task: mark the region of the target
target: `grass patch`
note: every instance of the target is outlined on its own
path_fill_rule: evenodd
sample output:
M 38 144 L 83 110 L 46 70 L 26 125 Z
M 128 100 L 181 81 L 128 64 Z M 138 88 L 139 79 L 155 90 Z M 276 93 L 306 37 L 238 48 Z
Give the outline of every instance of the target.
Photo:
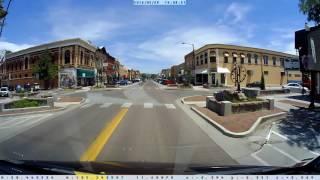
M 36 107 L 40 106 L 40 105 L 39 101 L 27 99 L 22 99 L 24 100 L 20 100 L 13 102 L 11 107 L 14 108 L 21 108 L 32 107 Z

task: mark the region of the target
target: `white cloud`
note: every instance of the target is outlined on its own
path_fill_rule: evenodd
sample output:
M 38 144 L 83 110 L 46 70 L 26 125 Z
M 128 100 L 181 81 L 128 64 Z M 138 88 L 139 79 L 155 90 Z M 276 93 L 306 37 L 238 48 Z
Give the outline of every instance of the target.
M 17 51 L 31 47 L 33 46 L 29 44 L 17 44 L 5 41 L 0 41 L 0 49 L 3 50 L 9 50 L 13 52 Z
M 246 16 L 249 11 L 251 10 L 251 6 L 246 4 L 242 4 L 235 2 L 233 2 L 227 7 L 225 16 L 225 20 L 228 19 L 232 20 L 233 23 L 237 23 L 245 19 Z
M 54 38 L 62 39 L 67 38 L 80 37 L 89 40 L 100 40 L 112 37 L 117 31 L 116 30 L 122 25 L 117 22 L 107 18 L 109 13 L 112 11 L 97 11 L 78 8 L 73 8 L 66 5 L 63 7 L 57 7 L 49 10 L 48 18 L 48 22 L 51 27 L 51 33 Z

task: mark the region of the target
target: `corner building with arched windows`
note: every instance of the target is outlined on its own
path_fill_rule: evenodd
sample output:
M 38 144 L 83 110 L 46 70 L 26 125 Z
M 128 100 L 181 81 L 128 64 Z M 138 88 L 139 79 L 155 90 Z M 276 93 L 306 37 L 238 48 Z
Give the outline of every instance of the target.
M 208 44 L 186 55 L 185 56 L 185 71 L 190 71 L 193 79 L 193 83 L 197 85 L 207 84 L 210 86 L 235 86 L 231 74 L 234 64 L 236 63 L 242 66 L 244 71 L 242 74 L 245 74 L 245 79 L 241 82 L 241 86 L 244 87 L 248 84 L 260 81 L 263 72 L 265 80 L 266 86 L 280 86 L 292 82 L 301 82 L 302 78 L 300 70 L 298 57 L 295 55 L 264 49 L 257 48 L 223 44 Z
M 18 85 L 24 86 L 26 84 L 30 84 L 39 83 L 41 88 L 44 88 L 44 81 L 39 79 L 39 74 L 32 73 L 32 67 L 39 59 L 42 53 L 49 50 L 53 63 L 58 65 L 59 70 L 57 78 L 50 80 L 49 88 L 57 88 L 59 87 L 64 88 L 82 86 L 89 86 L 94 85 L 95 81 L 96 73 L 95 65 L 96 59 L 95 53 L 97 48 L 90 43 L 79 38 L 53 42 L 36 46 L 30 48 L 7 54 L 0 68 L 2 75 L 1 86 L 6 85 L 14 88 Z

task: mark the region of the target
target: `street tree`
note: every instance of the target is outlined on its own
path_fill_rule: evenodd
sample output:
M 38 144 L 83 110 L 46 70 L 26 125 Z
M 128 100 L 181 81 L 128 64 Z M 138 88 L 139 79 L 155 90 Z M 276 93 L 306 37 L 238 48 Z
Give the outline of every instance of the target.
M 308 21 L 314 21 L 318 26 L 320 23 L 320 0 L 300 0 L 299 5 L 300 10 L 303 14 L 307 15 Z
M 39 80 L 43 80 L 44 82 L 45 89 L 51 88 L 50 87 L 50 85 L 53 79 L 57 78 L 58 74 L 58 65 L 54 64 L 53 61 L 52 55 L 50 54 L 49 50 L 44 50 L 46 51 L 42 54 L 40 56 L 38 61 L 36 61 L 32 68 L 32 72 L 38 76 Z

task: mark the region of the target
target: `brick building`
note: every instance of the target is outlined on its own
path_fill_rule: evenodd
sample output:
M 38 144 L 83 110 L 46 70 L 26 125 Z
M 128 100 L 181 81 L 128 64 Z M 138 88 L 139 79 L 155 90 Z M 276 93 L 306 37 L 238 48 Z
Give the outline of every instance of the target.
M 38 62 L 41 54 L 43 54 L 48 49 L 51 55 L 53 63 L 58 65 L 59 71 L 57 78 L 51 80 L 48 88 L 84 86 L 93 85 L 95 82 L 96 71 L 95 66 L 95 57 L 96 47 L 89 42 L 76 38 L 53 42 L 36 46 L 19 51 L 7 54 L 4 62 L 2 63 L 0 68 L 2 76 L 1 85 L 7 85 L 11 87 L 15 87 L 19 85 L 23 86 L 27 84 L 39 83 L 41 88 L 44 88 L 44 81 L 39 80 L 39 74 L 32 74 L 32 66 Z

